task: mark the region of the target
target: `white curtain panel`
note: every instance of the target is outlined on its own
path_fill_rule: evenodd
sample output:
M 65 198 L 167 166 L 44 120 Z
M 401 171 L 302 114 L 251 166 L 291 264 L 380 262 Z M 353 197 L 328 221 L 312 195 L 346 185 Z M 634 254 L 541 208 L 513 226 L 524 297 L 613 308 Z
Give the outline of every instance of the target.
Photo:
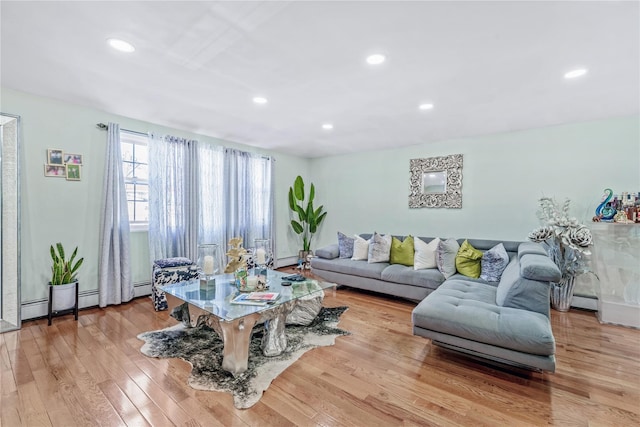
M 135 296 L 131 276 L 130 259 L 130 236 L 127 201 L 123 174 L 119 124 L 109 123 L 107 140 L 106 161 L 103 190 L 104 201 L 100 224 L 100 233 L 98 271 L 99 306 L 103 307 L 129 301 Z
M 198 182 L 199 178 L 198 155 L 198 141 L 168 136 L 158 136 L 151 134 L 149 142 L 149 242 L 151 260 L 173 257 L 185 257 L 195 261 L 197 257 L 198 231 Z
M 271 239 L 275 255 L 273 171 L 274 160 L 269 157 L 208 144 L 171 137 L 150 135 L 149 148 L 149 240 L 151 260 L 177 256 L 186 257 L 195 261 L 197 257 L 197 244 L 219 244 L 221 254 L 226 253 L 228 241 L 233 237 L 242 236 L 244 248 L 253 248 L 255 239 Z
M 244 247 L 253 247 L 255 239 L 271 239 L 272 245 L 275 240 L 273 224 L 273 205 L 272 162 L 271 158 L 260 155 L 227 148 L 224 155 L 224 181 L 226 232 L 225 244 L 232 237 L 239 236 L 243 237 Z M 275 256 L 275 246 L 272 250 Z
M 271 238 L 272 249 L 273 259 L 273 269 L 278 268 L 278 262 L 276 243 L 276 236 L 275 203 L 275 158 L 273 157 L 268 158 L 269 164 L 269 169 L 270 181 L 268 206 L 270 221 L 269 227 Z
M 218 244 L 221 252 L 226 252 L 225 194 L 223 190 L 224 176 L 224 147 L 203 143 L 198 148 L 199 156 L 199 207 L 198 211 L 199 227 L 198 242 L 204 244 Z

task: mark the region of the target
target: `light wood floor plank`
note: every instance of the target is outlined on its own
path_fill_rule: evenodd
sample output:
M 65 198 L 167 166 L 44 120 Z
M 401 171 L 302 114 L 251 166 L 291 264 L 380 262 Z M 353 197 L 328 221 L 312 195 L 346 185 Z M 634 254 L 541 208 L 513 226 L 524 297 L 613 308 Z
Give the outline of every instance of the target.
M 191 365 L 181 360 L 148 358 L 140 353 L 139 333 L 176 324 L 167 312 L 154 312 L 150 298 L 140 298 L 124 305 L 82 311 L 77 322 L 70 316 L 56 318 L 50 328 L 44 319 L 24 322 L 21 330 L 0 334 L 0 422 L 7 427 L 41 425 L 66 426 L 78 425 L 181 426 L 418 426 L 573 425 L 588 426 L 640 425 L 640 330 L 600 324 L 592 312 L 575 310 L 565 313 L 552 312 L 552 326 L 557 342 L 557 370 L 556 374 L 529 372 L 482 362 L 433 346 L 429 340 L 412 335 L 411 318 L 414 302 L 343 288 L 325 298 L 325 306 L 349 305 L 338 326 L 351 331 L 351 335 L 337 338 L 335 346 L 311 350 L 275 379 L 258 404 L 247 410 L 235 409 L 230 394 L 193 390 L 186 384 Z

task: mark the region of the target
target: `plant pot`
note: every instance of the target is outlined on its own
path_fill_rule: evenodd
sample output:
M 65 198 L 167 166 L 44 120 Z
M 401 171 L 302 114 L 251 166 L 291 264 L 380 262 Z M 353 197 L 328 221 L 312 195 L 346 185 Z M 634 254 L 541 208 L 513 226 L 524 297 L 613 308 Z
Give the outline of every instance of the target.
M 567 276 L 562 278 L 559 283 L 551 283 L 551 307 L 556 310 L 562 312 L 566 312 L 570 310 L 575 284 L 575 276 Z
M 75 308 L 76 300 L 76 288 L 78 281 L 70 283 L 61 285 L 48 285 L 52 288 L 52 292 L 50 293 L 52 300 L 52 311 L 56 312 Z
M 309 250 L 309 251 L 300 250 L 298 256 L 298 268 L 307 270 L 310 269 L 310 257 L 313 256 L 313 251 Z

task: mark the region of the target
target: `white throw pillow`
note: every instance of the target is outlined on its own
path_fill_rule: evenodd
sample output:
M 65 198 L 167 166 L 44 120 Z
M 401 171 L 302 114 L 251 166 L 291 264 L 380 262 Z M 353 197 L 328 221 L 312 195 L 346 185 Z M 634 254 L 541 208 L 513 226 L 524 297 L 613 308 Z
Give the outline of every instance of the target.
M 354 235 L 355 239 L 354 243 L 352 260 L 368 260 L 369 244 L 369 240 L 364 239 L 358 235 Z
M 442 239 L 438 245 L 437 258 L 436 257 L 438 269 L 446 279 L 457 273 L 456 263 L 455 263 L 457 254 L 460 248 L 459 242 L 452 238 L 449 239 L 442 241 Z
M 414 238 L 414 247 L 415 251 L 414 258 L 414 270 L 437 268 L 437 250 L 440 239 L 437 237 L 427 244 L 419 238 Z

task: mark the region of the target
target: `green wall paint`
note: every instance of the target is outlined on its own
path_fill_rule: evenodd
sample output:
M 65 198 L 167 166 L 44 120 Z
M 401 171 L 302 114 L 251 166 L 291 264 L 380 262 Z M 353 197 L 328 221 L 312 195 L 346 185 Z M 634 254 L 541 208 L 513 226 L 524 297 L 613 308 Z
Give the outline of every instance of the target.
M 640 122 L 638 117 L 619 118 L 494 135 L 445 141 L 403 148 L 314 159 L 305 159 L 281 153 L 265 151 L 210 137 L 186 132 L 3 88 L 0 111 L 22 116 L 22 302 L 46 300 L 50 266 L 48 250 L 50 244 L 60 241 L 67 247 L 78 245 L 86 260 L 80 275 L 81 291 L 97 290 L 98 233 L 102 188 L 106 133 L 96 128 L 95 123 L 114 121 L 126 129 L 164 133 L 275 156 L 277 257 L 296 256 L 301 243 L 289 226 L 287 191 L 297 175 L 316 185 L 316 201 L 325 205 L 328 215 L 312 244 L 312 250 L 335 241 L 337 230 L 350 234 L 377 231 L 384 233 L 523 240 L 536 223 L 537 199 L 543 195 L 572 198 L 573 215 L 589 221 L 605 187 L 620 191 L 638 191 L 640 187 Z M 463 183 L 463 209 L 408 209 L 409 159 L 445 155 L 456 153 L 464 154 Z M 79 183 L 43 176 L 47 147 L 84 155 L 83 177 Z M 148 281 L 150 276 L 149 254 L 146 231 L 131 234 L 133 280 L 137 283 Z
M 525 240 L 529 231 L 537 225 L 537 200 L 542 196 L 552 196 L 561 201 L 568 196 L 572 201 L 572 214 L 589 222 L 605 187 L 617 191 L 640 191 L 640 122 L 638 117 L 627 117 L 477 137 L 451 140 L 396 149 L 313 159 L 311 166 L 311 176 L 316 183 L 318 202 L 324 204 L 328 214 L 315 243 L 316 248 L 336 241 L 336 231 L 348 234 L 377 232 L 403 235 L 410 234 L 421 236 L 462 237 L 513 240 Z M 408 209 L 409 159 L 457 154 L 464 154 L 463 179 L 463 209 Z
M 1 88 L 0 111 L 21 116 L 22 132 L 21 196 L 22 200 L 22 303 L 46 300 L 50 266 L 49 245 L 59 241 L 69 248 L 77 246 L 85 261 L 79 276 L 81 292 L 97 290 L 99 225 L 101 208 L 106 140 L 106 133 L 96 127 L 97 123 L 117 122 L 123 128 L 142 132 L 153 131 L 274 156 L 276 160 L 275 172 L 276 200 L 277 253 L 280 258 L 297 255 L 298 241 L 289 230 L 289 216 L 286 191 L 297 175 L 308 176 L 310 160 L 285 154 L 258 149 L 223 140 L 165 127 L 51 99 Z M 47 148 L 61 149 L 66 152 L 83 154 L 82 181 L 67 181 L 62 178 L 44 178 L 44 168 Z M 149 282 L 151 270 L 146 232 L 133 232 L 131 238 L 133 283 Z

